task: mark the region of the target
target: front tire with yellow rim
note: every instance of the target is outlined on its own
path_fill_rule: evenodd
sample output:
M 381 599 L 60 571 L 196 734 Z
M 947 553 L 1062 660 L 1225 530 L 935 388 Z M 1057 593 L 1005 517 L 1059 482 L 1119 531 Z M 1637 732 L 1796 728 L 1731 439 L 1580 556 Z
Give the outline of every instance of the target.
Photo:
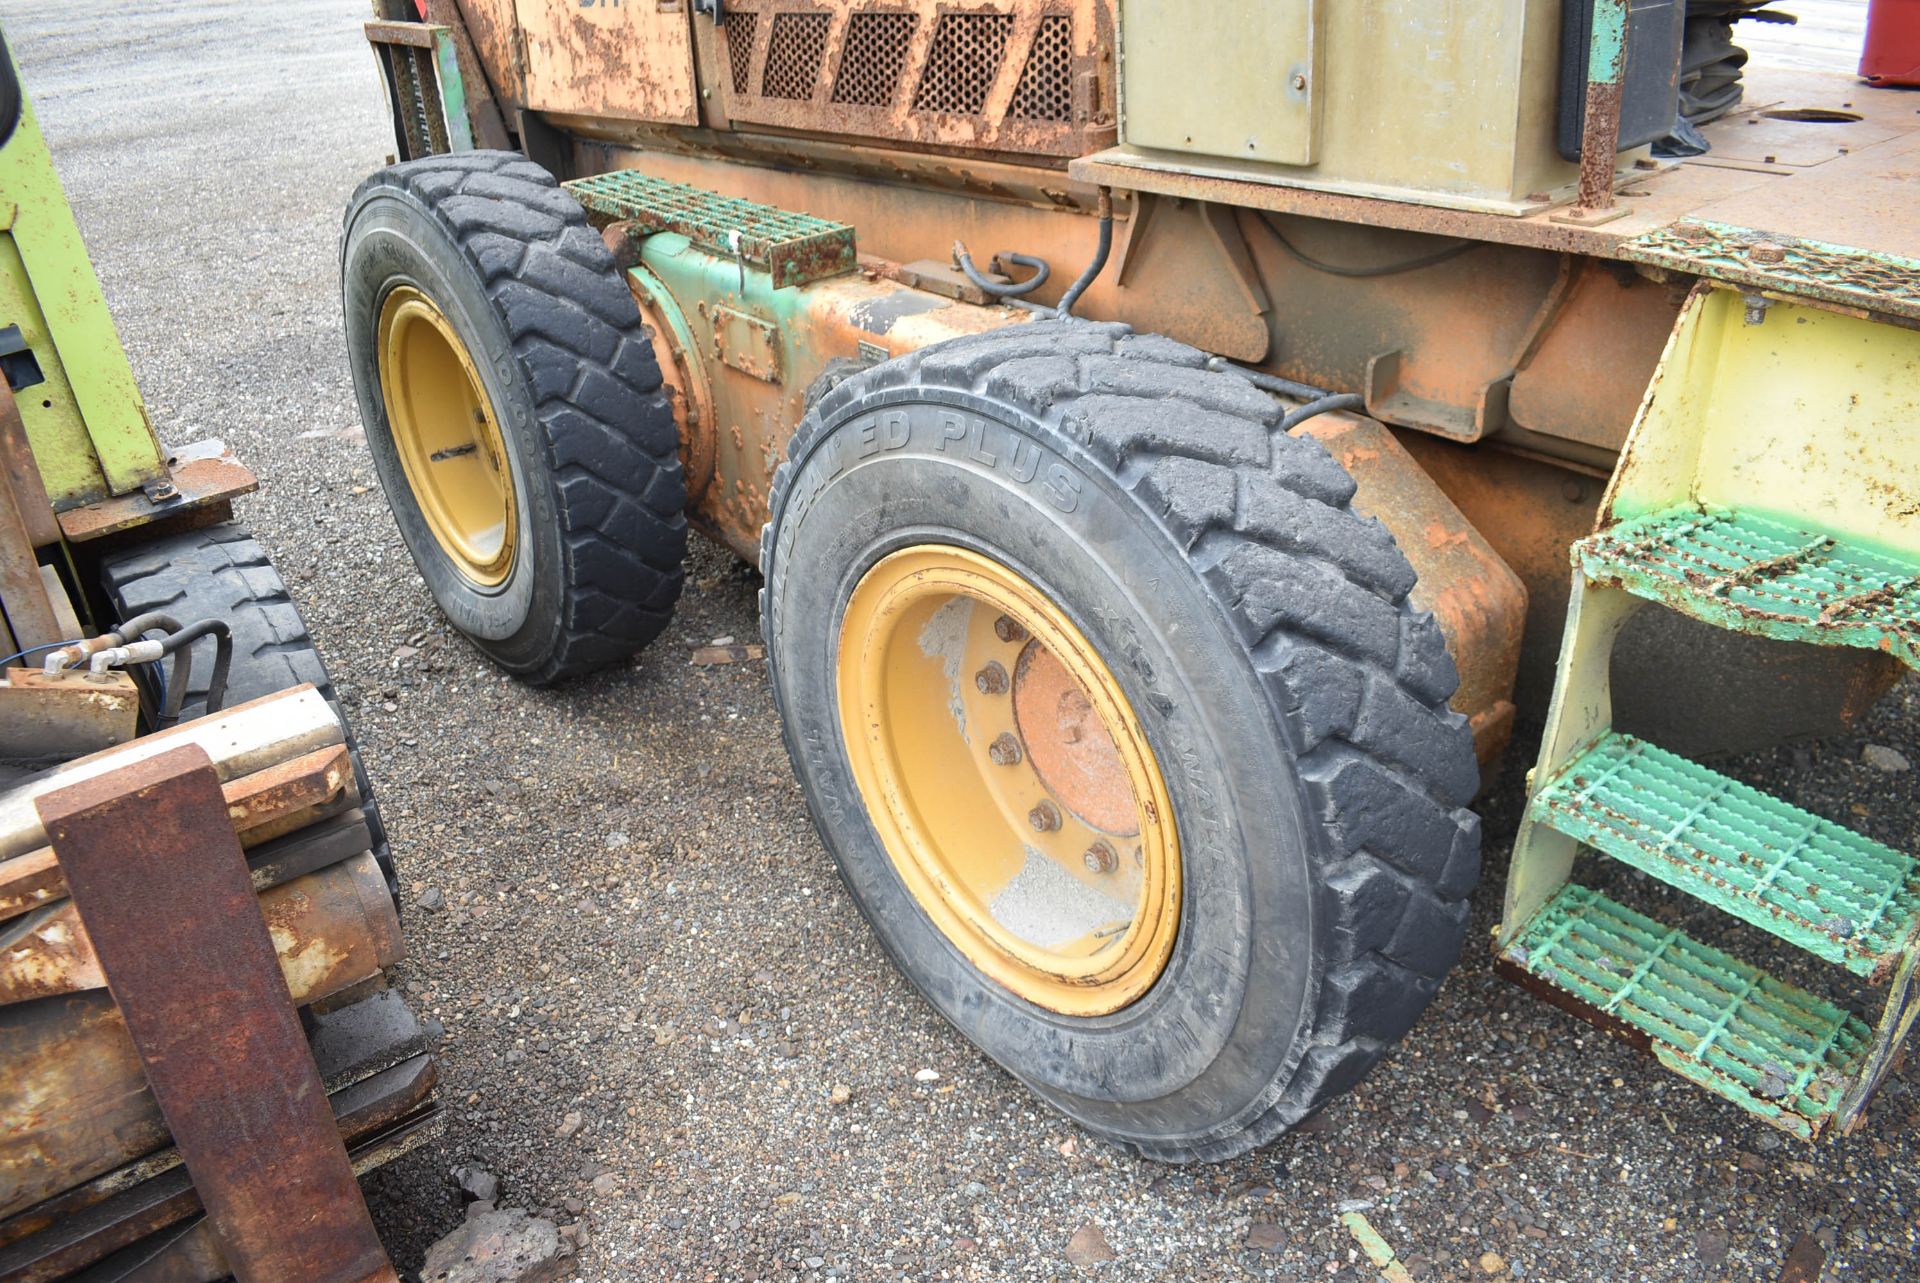
M 1092 1131 L 1157 1159 L 1225 1159 L 1275 1136 L 1352 1084 L 1410 1027 L 1459 953 L 1478 864 L 1478 821 L 1464 808 L 1479 778 L 1465 722 L 1446 707 L 1456 679 L 1437 627 L 1407 601 L 1414 576 L 1388 534 L 1351 510 L 1352 481 L 1316 443 L 1277 432 L 1283 407 L 1240 378 L 1204 370 L 1204 353 L 1118 326 L 1041 322 L 930 348 L 848 379 L 808 412 L 776 481 L 762 553 L 764 627 L 785 737 L 823 840 L 891 958 L 943 1015 L 990 1056 Z
M 370 452 L 405 542 L 437 602 L 451 622 L 498 665 L 536 684 L 560 680 L 625 658 L 664 628 L 680 588 L 687 529 L 678 435 L 649 336 L 608 250 L 579 205 L 545 170 L 515 153 L 471 152 L 425 158 L 379 171 L 360 186 L 349 206 L 342 246 L 343 303 L 349 354 Z

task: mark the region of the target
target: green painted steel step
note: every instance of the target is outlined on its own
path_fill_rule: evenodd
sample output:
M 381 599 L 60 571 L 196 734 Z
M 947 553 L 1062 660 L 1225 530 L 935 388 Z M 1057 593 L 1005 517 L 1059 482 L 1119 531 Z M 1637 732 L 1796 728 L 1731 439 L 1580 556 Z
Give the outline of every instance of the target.
M 1873 1033 L 1859 1017 L 1620 905 L 1584 886 L 1564 885 L 1499 956 L 1504 970 L 1520 972 L 1537 991 L 1617 1034 L 1647 1045 L 1667 1068 L 1808 1140 L 1833 1123 L 1871 1048 Z
M 566 182 L 565 186 L 599 223 L 613 220 L 634 222 L 639 233 L 678 232 L 706 251 L 766 268 L 776 289 L 797 286 L 853 271 L 857 265 L 855 235 L 852 226 L 649 176 L 633 170 L 618 170 Z
M 1920 563 L 1849 544 L 1828 534 L 1749 513 L 1682 506 L 1627 520 L 1576 544 L 1578 562 L 1589 579 L 1619 587 L 1720 627 L 1785 640 L 1881 649 L 1920 669 Z
M 1570 764 L 1530 801 L 1530 817 L 1818 956 L 1880 983 L 1906 953 L 1920 946 L 1920 861 L 1630 735 L 1610 732 Z

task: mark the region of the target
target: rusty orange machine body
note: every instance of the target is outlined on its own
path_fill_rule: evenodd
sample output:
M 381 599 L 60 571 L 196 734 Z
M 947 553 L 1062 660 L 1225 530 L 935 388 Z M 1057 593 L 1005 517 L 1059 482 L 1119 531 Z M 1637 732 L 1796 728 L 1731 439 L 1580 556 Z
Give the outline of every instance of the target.
M 1591 528 L 1608 477 L 1689 289 L 1712 263 L 1745 262 L 1745 228 L 1878 250 L 1917 239 L 1912 212 L 1841 199 L 1822 207 L 1815 198 L 1837 166 L 1860 172 L 1889 162 L 1915 135 L 1913 115 L 1843 80 L 1797 72 L 1757 81 L 1747 106 L 1707 129 L 1716 150 L 1683 164 L 1622 146 L 1604 210 L 1578 204 L 1576 167 L 1544 152 L 1537 138 L 1516 143 L 1538 191 L 1446 190 L 1416 176 L 1367 181 L 1366 167 L 1392 168 L 1383 158 L 1339 156 L 1343 121 L 1363 109 L 1350 87 L 1343 41 L 1353 41 L 1331 5 L 1285 5 L 1322 44 L 1310 145 L 1340 169 L 1179 153 L 1131 141 L 1163 126 L 1123 57 L 1128 23 L 1150 28 L 1156 6 L 1115 0 L 992 0 L 962 10 L 931 2 L 731 0 L 723 5 L 434 0 L 383 5 L 370 31 L 400 103 L 408 92 L 453 120 L 455 142 L 519 147 L 562 178 L 628 172 L 853 228 L 858 254 L 848 268 L 797 290 L 774 288 L 751 314 L 713 324 L 727 301 L 687 295 L 657 264 L 639 264 L 656 289 L 639 300 L 675 386 L 691 497 L 690 518 L 748 558 L 756 557 L 770 481 L 817 380 L 948 337 L 1028 319 L 1019 306 L 996 303 L 956 268 L 956 239 L 986 256 L 1027 255 L 1056 269 L 1025 301 L 1050 305 L 1096 251 L 1101 192 L 1115 209 L 1110 266 L 1088 286 L 1076 313 L 1171 337 L 1283 380 L 1362 396 L 1403 447 L 1385 483 L 1417 476 L 1447 500 L 1446 520 L 1403 529 L 1390 503 L 1380 515 L 1412 550 L 1473 542 L 1518 578 L 1458 565 L 1459 586 L 1428 588 L 1464 671 L 1480 674 L 1468 713 L 1507 725 L 1516 675 L 1522 705 L 1543 703 L 1567 596 L 1567 546 Z M 1833 725 L 1830 710 L 1851 717 L 1892 678 L 1874 656 L 1820 657 L 1781 705 L 1776 662 L 1725 638 L 1698 636 L 1713 695 L 1642 710 L 1688 743 L 1730 748 Z M 723 252 L 699 276 L 698 290 L 752 292 L 751 272 L 735 272 Z M 1233 85 L 1211 88 L 1196 68 L 1191 91 L 1231 114 Z M 402 157 L 435 149 L 431 130 L 410 144 L 397 106 Z M 1624 654 L 1670 653 L 1673 637 L 1651 634 Z M 1763 689 L 1771 707 L 1764 725 L 1738 711 Z M 1514 89 L 1523 110 L 1539 116 L 1525 78 Z M 1388 106 L 1408 114 L 1422 110 L 1420 93 Z M 1537 27 L 1540 4 L 1507 6 Z

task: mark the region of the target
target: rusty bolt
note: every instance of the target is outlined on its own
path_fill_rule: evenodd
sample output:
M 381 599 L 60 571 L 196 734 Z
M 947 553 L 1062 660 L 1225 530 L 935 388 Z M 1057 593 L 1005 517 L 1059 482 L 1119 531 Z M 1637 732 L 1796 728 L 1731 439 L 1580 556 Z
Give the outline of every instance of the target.
M 1023 641 L 1027 636 L 1027 630 L 1017 621 L 1006 615 L 999 615 L 994 624 L 994 633 L 1001 642 L 1012 642 Z
M 1786 256 L 1785 247 L 1777 243 L 1764 241 L 1755 243 L 1749 248 L 1749 256 L 1754 262 L 1773 264 L 1783 262 Z
M 1029 821 L 1035 832 L 1046 833 L 1058 830 L 1061 824 L 1061 817 L 1058 809 L 1051 801 L 1043 800 L 1033 807 L 1029 814 Z
M 975 680 L 977 688 L 984 694 L 997 695 L 1005 693 L 1008 688 L 1008 677 L 1005 668 L 996 661 L 990 661 L 976 673 Z
M 1111 845 L 1104 841 L 1097 841 L 1086 849 L 1083 858 L 1085 866 L 1089 871 L 1098 874 L 1111 874 L 1118 866 L 1118 857 Z
M 1006 766 L 1018 764 L 1022 760 L 1023 754 L 1020 744 L 1012 734 L 1003 732 L 992 741 L 988 749 L 989 758 L 995 765 Z
M 1307 76 L 1303 73 L 1296 73 L 1292 80 L 1292 86 L 1295 91 L 1304 91 L 1307 86 Z

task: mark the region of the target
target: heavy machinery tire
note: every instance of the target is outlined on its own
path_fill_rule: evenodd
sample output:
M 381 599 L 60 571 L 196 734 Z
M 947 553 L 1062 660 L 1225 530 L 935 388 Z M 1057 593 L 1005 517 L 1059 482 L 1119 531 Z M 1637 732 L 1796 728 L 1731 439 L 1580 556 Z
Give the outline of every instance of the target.
M 1478 869 L 1477 768 L 1467 724 L 1446 706 L 1458 678 L 1435 621 L 1408 602 L 1415 576 L 1385 528 L 1352 510 L 1353 481 L 1316 442 L 1277 430 L 1283 407 L 1236 375 L 1206 371 L 1204 352 L 1113 324 L 1041 322 L 930 347 L 849 378 L 808 413 L 776 478 L 762 549 L 762 621 L 786 743 L 823 841 L 887 952 L 941 1014 L 1001 1065 L 1091 1131 L 1158 1161 L 1225 1160 L 1277 1136 L 1354 1083 L 1412 1026 L 1459 955 Z
M 163 612 L 185 625 L 207 618 L 223 619 L 232 631 L 233 653 L 222 707 L 228 707 L 309 682 L 336 708 L 345 727 L 373 849 L 392 890 L 396 888 L 389 844 L 371 787 L 329 675 L 282 577 L 244 525 L 231 521 L 155 539 L 109 555 L 100 562 L 100 581 L 119 622 L 153 610 Z M 185 722 L 205 715 L 215 646 L 211 638 L 196 641 L 179 719 Z M 151 700 L 158 697 L 159 683 L 148 681 L 149 665 L 132 669 Z M 159 665 L 169 690 L 175 678 L 176 661 L 169 657 Z
M 430 157 L 384 169 L 360 184 L 347 209 L 342 244 L 343 307 L 350 361 L 372 458 L 406 543 L 437 602 L 454 625 L 501 667 L 535 684 L 549 683 L 625 659 L 663 630 L 680 590 L 686 542 L 685 495 L 675 424 L 647 334 L 609 251 L 576 202 L 543 168 L 512 152 L 470 152 Z

